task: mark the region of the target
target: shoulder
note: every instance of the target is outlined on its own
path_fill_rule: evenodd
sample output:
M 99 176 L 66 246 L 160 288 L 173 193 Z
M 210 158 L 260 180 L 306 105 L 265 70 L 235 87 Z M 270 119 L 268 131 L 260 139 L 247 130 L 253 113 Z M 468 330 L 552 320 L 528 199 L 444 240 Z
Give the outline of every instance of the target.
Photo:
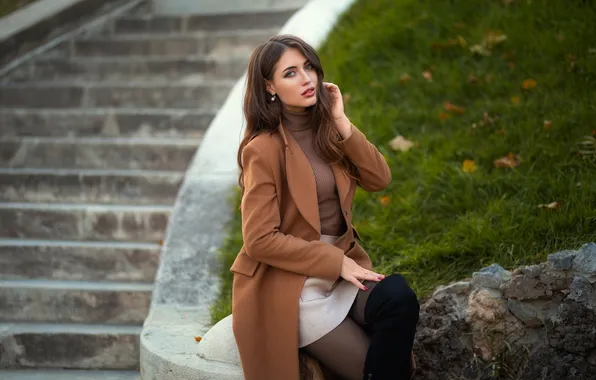
M 271 164 L 280 159 L 284 153 L 284 145 L 279 132 L 275 131 L 276 132 L 266 132 L 260 134 L 255 137 L 244 147 L 242 155 L 243 157 L 254 156 L 258 156 L 259 158 L 267 160 Z

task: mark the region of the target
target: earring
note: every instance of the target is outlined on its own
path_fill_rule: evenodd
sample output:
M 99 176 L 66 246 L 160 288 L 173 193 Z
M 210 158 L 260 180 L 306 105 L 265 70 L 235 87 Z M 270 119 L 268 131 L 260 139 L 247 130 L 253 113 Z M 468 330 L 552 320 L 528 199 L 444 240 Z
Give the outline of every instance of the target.
M 273 94 L 271 98 L 271 101 L 274 102 L 275 100 L 275 94 Z

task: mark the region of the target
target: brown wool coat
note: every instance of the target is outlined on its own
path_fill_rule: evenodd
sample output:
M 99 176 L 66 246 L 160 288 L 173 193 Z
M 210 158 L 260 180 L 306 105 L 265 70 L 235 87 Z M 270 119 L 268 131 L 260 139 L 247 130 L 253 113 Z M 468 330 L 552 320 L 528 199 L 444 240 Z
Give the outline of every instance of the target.
M 244 244 L 231 268 L 234 273 L 233 288 L 233 331 L 237 342 L 246 380 L 299 380 L 298 343 L 298 301 L 306 276 L 335 280 L 339 279 L 344 253 L 366 269 L 372 268 L 370 258 L 355 240 L 355 231 L 350 227 L 335 246 L 320 242 L 320 225 L 315 180 L 309 161 L 291 135 L 285 132 L 282 124 L 275 132 L 262 134 L 253 139 L 244 149 L 241 157 L 244 169 L 245 190 L 241 207 Z M 387 187 L 391 180 L 390 170 L 384 158 L 354 125 L 352 135 L 341 142 L 341 148 L 358 169 L 361 177 L 358 184 L 343 171 L 338 163 L 332 165 L 346 226 L 352 227 L 352 203 L 357 184 L 367 191 L 379 191 Z

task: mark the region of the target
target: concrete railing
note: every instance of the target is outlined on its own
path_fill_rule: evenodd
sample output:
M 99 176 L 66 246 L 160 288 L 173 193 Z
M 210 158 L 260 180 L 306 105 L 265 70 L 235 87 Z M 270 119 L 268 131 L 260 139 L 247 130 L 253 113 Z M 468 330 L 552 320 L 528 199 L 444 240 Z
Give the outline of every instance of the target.
M 76 28 L 87 24 L 91 19 L 96 18 L 100 10 L 107 11 L 130 3 L 135 6 L 140 0 L 105 0 L 101 1 L 91 0 L 38 0 L 0 19 L 0 66 L 33 49 L 55 39 L 59 36 Z
M 246 72 L 237 82 L 211 124 L 190 166 L 174 207 L 162 252 L 149 315 L 145 322 L 141 337 L 141 375 L 144 380 L 227 379 L 243 379 L 235 341 L 232 334 L 230 316 L 211 328 L 209 310 L 218 295 L 220 285 L 219 276 L 220 266 L 216 253 L 225 239 L 225 225 L 232 215 L 229 197 L 236 185 L 238 172 L 236 158 L 237 148 L 241 138 L 243 125 L 242 103 Z M 339 17 L 355 0 L 312 0 L 300 10 L 285 24 L 279 33 L 297 35 L 316 48 L 320 47 Z M 199 344 L 194 340 L 195 336 L 203 336 Z

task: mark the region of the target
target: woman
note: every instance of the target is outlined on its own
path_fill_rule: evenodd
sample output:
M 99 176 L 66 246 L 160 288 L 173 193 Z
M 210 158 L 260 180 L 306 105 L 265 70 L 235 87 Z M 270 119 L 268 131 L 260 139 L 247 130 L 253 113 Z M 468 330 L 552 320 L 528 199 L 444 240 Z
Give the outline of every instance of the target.
M 355 240 L 351 210 L 356 184 L 367 191 L 381 191 L 389 185 L 392 176 L 385 159 L 345 115 L 340 89 L 334 84 L 323 82 L 323 70 L 314 48 L 295 36 L 281 35 L 272 38 L 255 49 L 250 58 L 244 107 L 247 126 L 238 154 L 240 174 L 243 246 L 231 268 L 234 273 L 233 292 L 233 327 L 246 380 L 299 380 L 298 349 L 303 349 L 334 374 L 346 379 L 406 379 L 411 369 L 410 356 L 420 307 L 416 297 L 401 275 L 384 276 L 373 271 L 369 257 Z

